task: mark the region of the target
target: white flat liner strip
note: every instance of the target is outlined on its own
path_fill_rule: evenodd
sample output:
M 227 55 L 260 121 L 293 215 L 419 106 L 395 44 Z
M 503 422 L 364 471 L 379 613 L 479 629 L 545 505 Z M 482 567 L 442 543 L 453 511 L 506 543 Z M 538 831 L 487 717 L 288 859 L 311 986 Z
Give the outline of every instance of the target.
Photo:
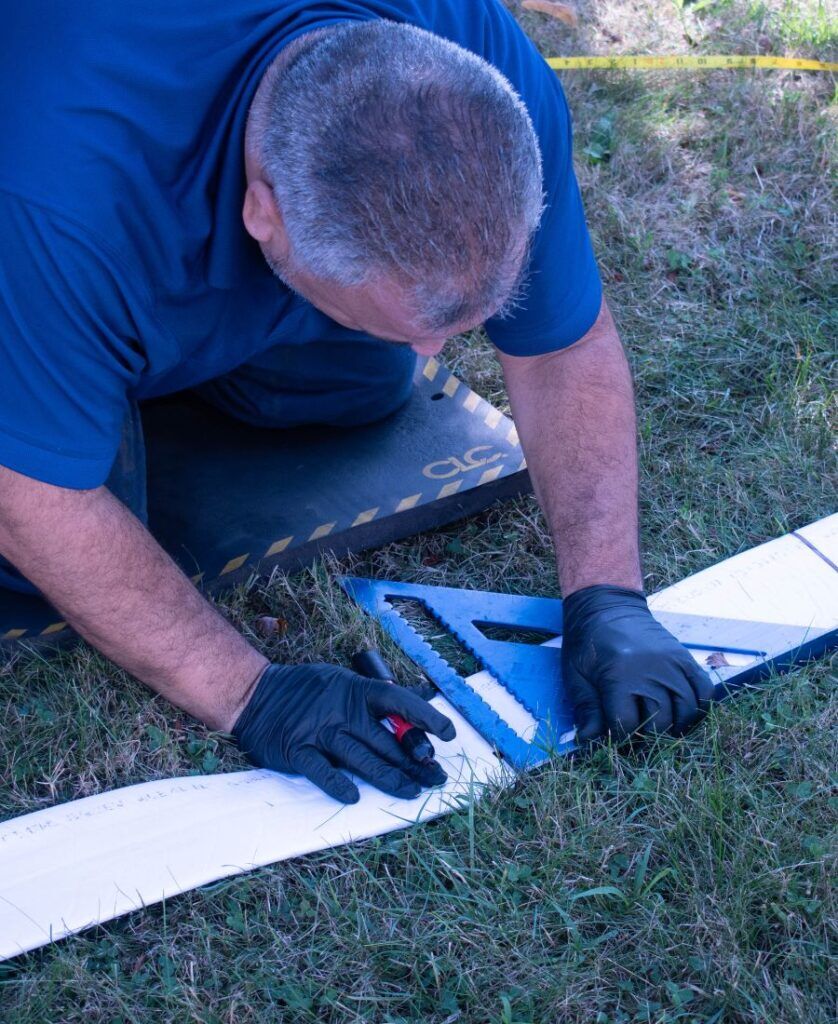
M 830 516 L 797 530 L 793 535 L 802 538 L 815 549 L 830 563 L 834 566 L 838 566 L 838 513 Z
M 838 575 L 821 556 L 791 534 L 741 553 L 682 581 L 652 596 L 648 604 L 655 611 L 669 611 L 729 619 L 824 629 L 833 628 L 838 622 Z
M 457 739 L 451 743 L 434 742 L 450 777 L 446 787 L 410 801 L 393 799 L 360 782 L 361 802 L 344 808 L 303 779 L 260 770 L 180 778 L 140 784 L 59 805 L 0 823 L 0 959 L 6 959 L 54 940 L 213 881 L 282 860 L 377 835 L 435 817 L 478 793 L 487 780 L 501 781 L 507 773 L 483 738 L 440 696 L 433 703 L 456 723 Z
M 452 744 L 436 744 L 452 778 L 444 789 L 413 801 L 396 801 L 361 783 L 361 802 L 343 809 L 304 780 L 260 771 L 165 780 L 108 792 L 25 815 L 0 824 L 0 960 L 210 882 L 274 862 L 394 830 L 447 812 L 456 801 L 475 796 L 489 779 L 504 784 L 509 778 L 482 737 L 440 696 L 433 702 L 456 723 L 458 735 Z M 649 600 L 654 610 L 823 628 L 838 626 L 838 574 L 818 555 L 791 534 L 734 557 L 666 589 Z M 838 528 L 838 515 L 802 530 L 811 544 L 832 543 Z M 513 714 L 506 702 L 511 695 L 487 673 L 478 673 L 480 692 Z M 526 719 L 514 719 L 526 735 Z

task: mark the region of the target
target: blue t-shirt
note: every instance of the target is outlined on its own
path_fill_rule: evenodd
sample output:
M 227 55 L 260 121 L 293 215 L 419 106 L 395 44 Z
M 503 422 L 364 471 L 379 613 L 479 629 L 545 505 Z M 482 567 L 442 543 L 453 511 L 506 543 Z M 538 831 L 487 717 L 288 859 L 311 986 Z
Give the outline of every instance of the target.
M 59 487 L 90 488 L 103 484 L 113 461 L 128 400 L 169 393 L 221 375 L 275 344 L 305 344 L 333 331 L 334 323 L 275 279 L 242 223 L 244 129 L 250 102 L 267 67 L 285 45 L 313 28 L 350 20 L 385 18 L 426 28 L 482 56 L 508 76 L 531 112 L 543 149 L 547 211 L 534 243 L 526 302 L 511 318 L 486 324 L 490 337 L 503 352 L 524 355 L 552 351 L 577 341 L 591 326 L 599 310 L 601 289 L 571 162 L 571 124 L 558 80 L 499 0 L 146 0 L 140 4 L 98 0 L 27 0 L 2 5 L 0 49 L 0 441 L 0 464 Z

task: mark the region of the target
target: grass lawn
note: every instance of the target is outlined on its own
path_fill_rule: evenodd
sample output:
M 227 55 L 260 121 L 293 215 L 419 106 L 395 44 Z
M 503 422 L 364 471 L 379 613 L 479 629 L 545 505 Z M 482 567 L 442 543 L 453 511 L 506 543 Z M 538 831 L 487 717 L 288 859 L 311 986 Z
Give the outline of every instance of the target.
M 831 1022 L 836 1019 L 834 860 L 837 815 L 834 668 L 823 661 L 713 710 L 708 724 L 686 740 L 622 757 L 603 750 L 586 762 L 559 760 L 466 811 L 433 824 L 218 883 L 0 966 L 0 1021 L 18 1024 L 70 1022 L 422 1022 L 462 1024 Z M 836 465 L 829 420 L 834 413 L 835 289 L 830 152 L 836 122 L 833 75 L 712 71 L 708 72 L 569 72 L 563 77 L 576 121 L 577 166 L 610 300 L 636 370 L 642 458 L 643 547 L 650 591 L 835 510 Z M 51 659 L 18 653 L 0 668 L 3 817 L 146 779 L 242 767 L 236 751 L 83 647 Z M 265 647 L 275 659 L 343 660 L 373 628 L 350 608 L 333 582 L 338 571 L 530 593 L 558 594 L 549 540 L 536 503 L 524 498 L 436 534 L 290 576 L 255 579 L 223 604 L 244 630 L 265 610 L 290 620 L 289 633 Z M 812 0 L 604 0 L 581 3 L 578 30 L 532 13 L 520 19 L 546 53 L 693 52 L 791 53 L 835 60 L 836 22 Z M 476 389 L 504 406 L 503 384 L 485 339 L 476 334 L 453 345 L 447 362 Z M 405 680 L 416 673 L 402 658 Z

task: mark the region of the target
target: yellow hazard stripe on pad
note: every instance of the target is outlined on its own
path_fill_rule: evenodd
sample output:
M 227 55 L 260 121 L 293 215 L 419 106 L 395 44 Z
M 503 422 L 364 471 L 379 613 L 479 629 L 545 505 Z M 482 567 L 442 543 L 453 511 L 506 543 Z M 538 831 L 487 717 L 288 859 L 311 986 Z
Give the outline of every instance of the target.
M 399 501 L 395 508 L 396 513 L 402 512 L 414 508 L 418 503 L 422 496 L 421 492 L 414 494 L 406 497 Z
M 705 69 L 752 68 L 821 71 L 838 72 L 838 63 L 798 58 L 757 55 L 709 55 L 705 56 L 685 55 L 664 55 L 654 56 L 632 55 L 612 56 L 576 56 L 547 58 L 548 65 L 555 70 L 594 69 Z
M 479 479 L 478 486 L 482 486 L 497 479 L 503 469 L 503 465 L 497 465 L 485 471 Z
M 463 481 L 464 480 L 460 479 L 448 483 L 442 486 L 439 492 L 438 492 L 436 500 L 440 500 L 450 496 L 458 491 L 462 485 Z
M 485 425 L 491 429 L 495 429 L 503 418 L 503 414 L 498 409 L 491 407 L 484 418 Z
M 429 357 L 422 372 L 424 377 L 430 381 L 434 381 L 440 368 L 439 362 L 433 357 Z
M 352 523 L 352 527 L 366 524 L 372 521 L 378 513 L 380 507 L 375 507 L 370 509 L 365 510 L 358 514 Z
M 454 375 L 450 375 L 443 388 L 443 393 L 449 397 L 453 397 L 459 386 L 459 381 Z
M 234 571 L 242 567 L 249 557 L 249 553 L 245 554 L 229 560 L 221 570 L 220 575 L 224 575 Z
M 68 627 L 68 623 L 65 621 L 61 621 L 50 625 L 41 631 L 41 636 L 52 635 L 61 632 Z
M 469 412 L 473 413 L 480 404 L 481 400 L 480 396 L 473 391 L 469 391 L 463 403 L 463 407 Z
M 293 534 L 280 539 L 270 545 L 266 551 L 264 557 L 268 558 L 273 557 L 283 552 L 293 540 Z
M 329 535 L 334 529 L 338 522 L 334 521 L 319 526 L 309 535 L 309 541 L 313 541 L 321 539 Z

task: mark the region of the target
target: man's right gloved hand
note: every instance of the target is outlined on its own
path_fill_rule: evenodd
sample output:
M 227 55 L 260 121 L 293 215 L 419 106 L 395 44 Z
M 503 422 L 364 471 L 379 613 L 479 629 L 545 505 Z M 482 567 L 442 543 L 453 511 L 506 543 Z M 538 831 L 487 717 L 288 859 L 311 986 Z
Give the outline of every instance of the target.
M 681 737 L 705 715 L 715 693 L 712 681 L 683 646 L 651 614 L 644 593 L 612 585 L 593 585 L 570 594 L 563 602 L 564 630 L 562 649 L 562 669 L 566 691 L 573 706 L 579 742 L 586 742 L 609 734 L 619 742 L 639 730 L 644 734 L 667 733 Z
M 416 694 L 392 683 L 366 678 L 346 669 L 328 664 L 291 666 L 271 665 L 265 670 L 232 731 L 241 749 L 256 766 L 305 776 L 328 795 L 344 803 L 356 803 L 361 795 L 352 781 L 335 766 L 344 767 L 386 793 L 406 800 L 418 796 L 422 787 L 437 784 L 445 777 L 438 763 L 419 764 L 404 753 L 394 735 L 380 723 L 387 715 L 397 714 L 422 729 L 448 741 L 456 736 L 452 722 Z

